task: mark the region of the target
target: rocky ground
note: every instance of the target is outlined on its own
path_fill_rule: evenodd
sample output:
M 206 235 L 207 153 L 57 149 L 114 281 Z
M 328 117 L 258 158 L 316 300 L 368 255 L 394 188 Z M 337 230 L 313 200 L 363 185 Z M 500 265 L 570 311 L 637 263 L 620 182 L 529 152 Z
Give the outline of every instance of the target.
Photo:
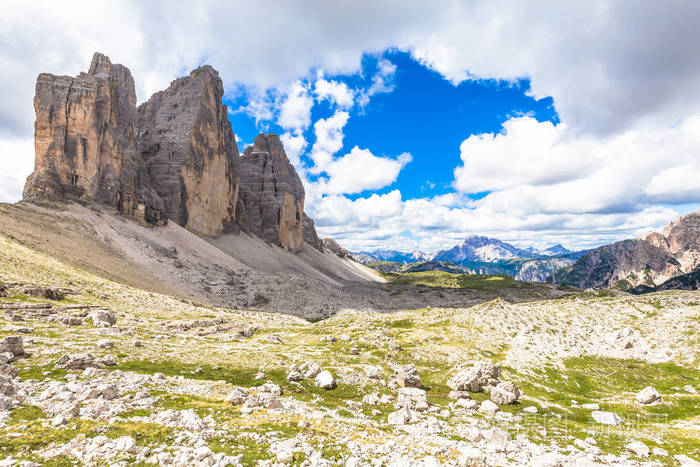
M 0 465 L 320 465 L 595 465 L 700 465 L 700 292 L 671 291 L 639 296 L 607 292 L 575 293 L 553 300 L 513 303 L 497 299 L 466 308 L 428 308 L 390 313 L 349 310 L 315 323 L 287 315 L 213 307 L 121 285 L 66 265 L 0 237 Z

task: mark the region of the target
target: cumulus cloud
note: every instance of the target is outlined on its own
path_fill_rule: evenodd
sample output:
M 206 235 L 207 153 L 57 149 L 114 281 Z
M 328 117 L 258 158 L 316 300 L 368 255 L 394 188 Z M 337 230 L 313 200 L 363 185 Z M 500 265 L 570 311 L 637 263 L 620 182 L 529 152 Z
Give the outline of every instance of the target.
M 350 194 L 359 193 L 366 190 L 378 190 L 395 182 L 401 169 L 413 159 L 409 153 L 403 153 L 395 159 L 384 157 L 377 157 L 367 149 L 361 149 L 356 145 L 349 153 L 331 162 L 324 171 L 329 177 L 319 183 L 321 192 L 331 194 Z
M 286 153 L 290 161 L 299 172 L 302 168 L 300 157 L 303 153 L 308 145 L 308 143 L 303 135 L 294 135 L 288 132 L 281 134 L 280 139 L 284 147 Z
M 279 115 L 277 121 L 278 125 L 286 130 L 290 130 L 296 133 L 303 131 L 311 124 L 311 109 L 313 105 L 313 99 L 310 94 L 309 90 L 305 84 L 298 80 L 291 84 L 289 89 L 284 96 L 279 107 Z
M 355 93 L 354 90 L 350 89 L 345 83 L 332 80 L 327 80 L 324 78 L 320 78 L 315 81 L 314 87 L 314 91 L 319 101 L 328 99 L 332 103 L 343 109 L 347 109 L 353 106 Z
M 5 130 L 29 129 L 32 120 L 11 115 L 31 100 L 34 78 L 41 71 L 73 74 L 85 69 L 95 48 L 130 66 L 136 75 L 140 101 L 167 85 L 168 81 L 205 61 L 219 69 L 226 84 L 243 83 L 264 88 L 276 87 L 306 75 L 311 68 L 320 68 L 331 74 L 359 72 L 363 53 L 380 52 L 392 46 L 406 50 L 454 82 L 474 78 L 512 79 L 531 76 L 533 95 L 553 97 L 563 120 L 574 127 L 605 133 L 618 130 L 639 119 L 673 115 L 684 116 L 689 106 L 698 107 L 696 84 L 700 76 L 700 62 L 696 59 L 695 44 L 700 43 L 700 30 L 697 26 L 700 4 L 678 0 L 667 2 L 642 1 L 530 2 L 526 5 L 516 0 L 485 2 L 412 2 L 363 0 L 346 4 L 306 1 L 291 3 L 265 1 L 228 3 L 172 1 L 167 4 L 131 1 L 108 4 L 96 2 L 15 2 L 4 6 L 0 26 L 3 89 L 14 89 L 18 92 L 3 94 L 0 119 Z
M 332 161 L 335 154 L 342 149 L 343 145 L 344 134 L 343 130 L 348 121 L 349 117 L 348 112 L 342 111 L 336 111 L 331 117 L 317 120 L 314 124 L 315 142 L 310 153 L 310 157 L 313 161 L 314 165 L 311 169 L 311 173 L 319 173 L 325 171 Z

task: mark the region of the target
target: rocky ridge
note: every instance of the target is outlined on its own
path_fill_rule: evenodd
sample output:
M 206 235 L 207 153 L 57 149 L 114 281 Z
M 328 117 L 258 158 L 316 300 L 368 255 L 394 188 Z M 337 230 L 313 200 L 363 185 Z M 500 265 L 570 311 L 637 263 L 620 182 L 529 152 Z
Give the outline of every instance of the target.
M 44 199 L 73 199 L 107 205 L 130 217 L 154 224 L 162 224 L 165 220 L 162 201 L 150 186 L 147 167 L 139 154 L 136 143 L 137 131 L 136 98 L 134 81 L 128 69 L 121 65 L 112 64 L 107 56 L 95 53 L 88 72 L 75 77 L 59 76 L 43 73 L 37 78 L 34 106 L 36 115 L 35 132 L 35 167 L 24 188 L 24 198 L 29 200 Z
M 641 286 L 653 287 L 661 284 L 676 276 L 692 272 L 700 266 L 700 210 L 680 218 L 667 226 L 660 232 L 652 232 L 633 240 L 625 240 L 597 248 L 582 256 L 576 263 L 556 274 L 553 279 L 558 283 L 583 288 L 602 288 L 615 286 L 625 289 Z

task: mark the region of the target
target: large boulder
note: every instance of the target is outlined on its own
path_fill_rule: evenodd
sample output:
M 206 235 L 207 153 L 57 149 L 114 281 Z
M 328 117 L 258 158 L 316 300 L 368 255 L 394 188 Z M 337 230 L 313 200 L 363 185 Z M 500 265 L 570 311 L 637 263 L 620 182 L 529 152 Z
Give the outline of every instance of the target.
M 297 251 L 304 243 L 303 228 L 304 188 L 300 178 L 289 161 L 279 138 L 275 133 L 257 135 L 253 145 L 248 147 L 241 158 L 240 171 L 240 192 L 237 213 L 239 225 L 245 230 L 273 244 L 281 246 L 291 251 Z
M 36 117 L 35 130 L 35 171 L 28 177 L 24 190 L 24 199 L 70 199 L 93 202 L 114 207 L 124 214 L 140 220 L 158 224 L 164 222 L 162 214 L 163 203 L 147 182 L 147 170 L 137 149 L 136 100 L 134 81 L 128 69 L 122 65 L 114 64 L 104 55 L 95 53 L 88 72 L 75 77 L 59 76 L 43 73 L 38 76 L 34 101 Z
M 497 385 L 491 389 L 491 394 L 490 399 L 497 404 L 506 405 L 515 403 L 519 398 L 521 394 L 518 388 L 511 382 L 502 382 Z
M 331 373 L 327 370 L 323 370 L 315 376 L 315 383 L 317 387 L 328 390 L 333 389 L 336 387 L 335 379 Z
M 98 309 L 90 312 L 89 317 L 92 321 L 95 326 L 106 327 L 110 327 L 116 324 L 116 315 L 111 311 L 103 309 Z
M 419 377 L 416 366 L 412 364 L 408 364 L 403 366 L 399 368 L 397 372 L 397 376 L 398 384 L 403 387 L 414 388 L 419 388 L 421 385 L 420 375 Z
M 168 218 L 196 233 L 209 236 L 216 236 L 234 227 L 239 188 L 238 184 L 239 154 L 230 122 L 227 108 L 222 102 L 224 91 L 222 82 L 217 71 L 210 66 L 202 66 L 192 71 L 189 75 L 173 81 L 167 89 L 157 93 L 138 108 L 138 125 L 139 131 L 138 148 L 148 169 L 150 183 L 163 201 L 165 212 Z
M 501 381 L 497 380 L 500 375 L 500 366 L 487 361 L 480 361 L 475 363 L 471 367 L 463 370 L 448 380 L 447 385 L 452 389 L 456 391 L 462 391 L 479 392 L 483 391 L 485 387 L 497 385 Z
M 646 405 L 661 401 L 662 400 L 661 396 L 655 388 L 651 386 L 648 386 L 635 395 L 635 399 L 638 404 Z

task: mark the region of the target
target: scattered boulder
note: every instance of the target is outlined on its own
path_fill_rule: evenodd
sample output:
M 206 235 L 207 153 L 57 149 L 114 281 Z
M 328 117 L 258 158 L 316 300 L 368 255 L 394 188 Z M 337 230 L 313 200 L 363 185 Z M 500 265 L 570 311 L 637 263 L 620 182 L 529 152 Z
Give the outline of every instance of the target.
M 103 309 L 92 310 L 88 316 L 92 321 L 94 326 L 105 327 L 110 327 L 116 324 L 116 315 L 111 311 Z
M 636 456 L 641 457 L 648 457 L 650 453 L 649 448 L 644 444 L 638 441 L 633 441 L 625 446 L 628 451 Z
M 280 386 L 275 384 L 271 382 L 266 382 L 268 383 L 263 384 L 259 389 L 261 393 L 268 393 L 272 394 L 276 396 L 280 396 L 282 394 L 282 390 Z
M 582 408 L 588 410 L 600 410 L 600 407 L 598 403 L 588 403 L 580 405 Z
M 470 399 L 471 397 L 468 391 L 458 391 L 452 390 L 448 395 L 448 397 L 455 400 L 464 399 Z
M 83 320 L 80 317 L 76 316 L 67 315 L 65 316 L 60 317 L 58 321 L 68 326 L 79 326 L 83 324 Z
M 403 407 L 396 411 L 389 414 L 387 420 L 387 424 L 394 426 L 399 426 L 408 424 L 414 418 L 411 412 L 407 407 Z
M 403 387 L 414 388 L 419 388 L 421 385 L 421 381 L 419 376 L 415 365 L 411 364 L 400 367 L 397 373 L 398 384 Z
M 277 395 L 270 392 L 263 392 L 251 395 L 246 400 L 243 409 L 249 409 L 258 407 L 262 407 L 270 409 L 279 409 L 283 407 L 282 404 Z
M 652 404 L 653 403 L 662 401 L 661 396 L 655 388 L 651 386 L 648 386 L 636 394 L 635 399 L 637 403 L 644 405 Z
M 13 360 L 21 356 L 25 355 L 23 344 L 23 340 L 21 336 L 10 336 L 0 340 L 0 354 L 4 353 L 8 353 L 12 355 L 11 360 Z
M 363 404 L 368 405 L 377 405 L 379 402 L 379 396 L 375 393 L 371 393 L 373 394 L 368 394 L 363 397 L 362 402 Z
M 226 402 L 234 406 L 241 405 L 245 403 L 249 395 L 247 391 L 241 388 L 236 388 L 226 396 L 225 401 Z
M 519 398 L 521 394 L 519 390 L 514 383 L 510 382 L 501 382 L 496 386 L 491 389 L 491 395 L 490 399 L 498 404 L 505 405 L 516 403 Z
M 498 405 L 493 402 L 489 400 L 485 400 L 480 404 L 479 411 L 481 412 L 490 414 L 494 414 L 499 410 Z
M 479 392 L 483 391 L 484 387 L 497 385 L 500 381 L 498 379 L 501 370 L 500 366 L 487 361 L 481 361 L 476 363 L 471 367 L 461 371 L 450 379 L 447 384 L 450 388 L 456 391 L 462 391 Z
M 456 401 L 456 405 L 462 408 L 467 410 L 474 411 L 478 410 L 480 408 L 480 404 L 477 400 L 471 399 L 461 398 Z
M 594 420 L 599 423 L 609 425 L 620 425 L 624 420 L 617 414 L 613 412 L 603 411 L 594 411 L 590 413 Z
M 112 348 L 114 346 L 114 342 L 110 340 L 105 339 L 97 342 L 98 347 L 108 349 Z
M 399 388 L 395 406 L 398 408 L 405 407 L 410 409 L 421 410 L 427 410 L 428 406 L 426 391 L 418 388 L 408 387 Z
M 314 362 L 306 362 L 301 366 L 300 370 L 305 378 L 315 378 L 322 370 L 320 366 Z
M 75 354 L 71 355 L 62 355 L 54 366 L 55 368 L 69 370 L 83 370 L 89 367 L 96 367 L 98 366 L 93 356 L 89 354 Z
M 19 290 L 22 294 L 36 297 L 59 301 L 65 299 L 65 293 L 63 290 L 35 285 L 27 285 L 20 288 Z
M 337 386 L 334 377 L 328 370 L 324 370 L 317 374 L 315 378 L 315 382 L 316 386 L 328 390 L 333 389 Z
M 300 381 L 304 378 L 303 377 L 299 370 L 295 368 L 296 369 L 290 369 L 290 370 L 287 375 L 287 381 L 292 382 L 296 382 Z

